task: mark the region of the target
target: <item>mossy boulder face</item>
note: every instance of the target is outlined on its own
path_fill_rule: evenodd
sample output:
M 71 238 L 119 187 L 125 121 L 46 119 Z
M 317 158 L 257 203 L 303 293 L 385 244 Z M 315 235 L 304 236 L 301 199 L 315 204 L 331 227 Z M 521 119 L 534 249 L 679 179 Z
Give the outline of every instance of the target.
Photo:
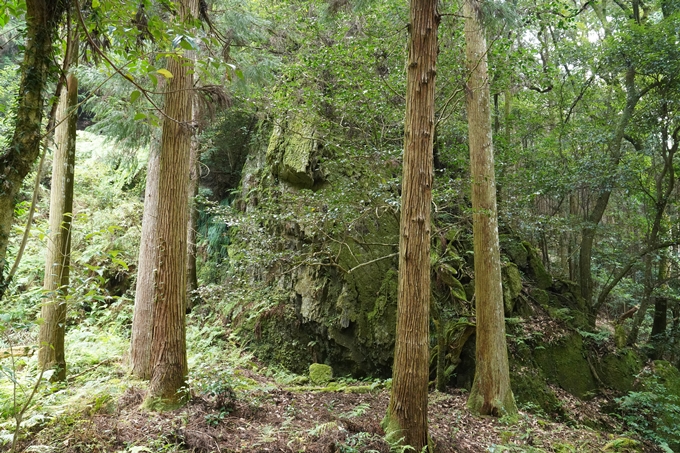
M 511 364 L 511 386 L 516 400 L 519 407 L 529 407 L 536 406 L 546 414 L 562 416 L 563 412 L 560 402 L 552 390 L 546 384 L 546 380 L 539 369 L 533 367 L 520 365 L 514 361 Z
M 609 354 L 598 360 L 593 359 L 595 369 L 601 381 L 607 387 L 622 392 L 627 392 L 633 389 L 635 381 L 637 375 L 643 367 L 643 361 L 631 348 L 618 350 L 615 354 Z
M 325 386 L 332 380 L 333 376 L 333 371 L 331 366 L 317 363 L 314 363 L 309 366 L 309 378 L 312 384 L 316 385 Z
M 554 344 L 542 345 L 534 349 L 533 356 L 536 363 L 550 381 L 554 382 L 568 392 L 580 398 L 587 398 L 598 389 L 597 383 L 591 371 L 581 335 L 577 332 L 569 332 Z
M 327 176 L 319 161 L 320 155 L 320 145 L 315 137 L 316 131 L 314 126 L 300 119 L 295 118 L 280 125 L 278 124 L 274 127 L 266 153 L 266 160 L 271 169 L 272 175 L 296 187 L 305 188 L 312 188 L 316 184 L 325 180 Z
M 314 344 L 316 337 L 303 329 L 290 327 L 300 326 L 300 318 L 293 305 L 280 304 L 262 313 L 256 319 L 253 328 L 253 344 L 258 357 L 264 360 L 279 364 L 298 374 L 305 374 L 310 361 L 313 361 L 317 352 L 310 345 Z
M 523 242 L 517 239 L 515 236 L 507 234 L 500 234 L 499 239 L 502 253 L 506 256 L 521 269 L 527 269 L 528 265 L 529 254 Z
M 507 263 L 502 267 L 503 295 L 505 311 L 506 316 L 512 315 L 515 305 L 515 300 L 521 293 L 523 286 L 520 273 L 518 267 L 513 263 Z
M 309 350 L 298 355 L 295 370 L 308 366 L 313 359 L 333 364 L 334 369 L 340 374 L 365 375 L 386 377 L 390 376 L 396 324 L 397 288 L 397 256 L 392 256 L 392 248 L 385 242 L 391 238 L 396 242 L 399 223 L 394 216 L 384 215 L 380 218 L 369 216 L 353 226 L 360 231 L 364 243 L 346 242 L 334 254 L 338 259 L 338 267 L 308 265 L 299 267 L 279 280 L 279 289 L 288 292 L 288 307 L 298 316 L 286 326 L 275 325 L 282 330 L 281 335 L 296 336 L 304 335 L 310 345 Z M 270 358 L 273 354 L 270 346 L 261 345 L 262 341 L 256 341 L 256 348 L 265 348 Z M 260 337 L 269 341 L 278 334 L 274 332 Z M 352 270 L 353 266 L 367 262 L 371 263 Z M 286 355 L 293 352 L 292 348 L 281 345 L 289 351 Z M 262 325 L 275 327 L 270 323 Z

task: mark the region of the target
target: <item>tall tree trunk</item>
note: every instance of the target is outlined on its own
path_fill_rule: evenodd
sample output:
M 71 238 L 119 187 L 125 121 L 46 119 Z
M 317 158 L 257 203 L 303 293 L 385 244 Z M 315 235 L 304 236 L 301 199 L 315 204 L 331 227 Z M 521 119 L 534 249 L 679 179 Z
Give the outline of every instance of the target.
M 154 289 L 156 285 L 156 275 L 155 268 L 157 257 L 157 249 L 155 240 L 158 211 L 159 169 L 161 130 L 154 132 L 151 141 L 147 166 L 146 183 L 140 247 L 138 261 L 136 287 L 131 339 L 131 366 L 133 375 L 140 379 L 151 379 L 151 343 L 153 324 L 153 305 Z
M 58 21 L 64 10 L 64 2 L 57 0 L 26 0 L 26 36 L 23 61 L 21 65 L 21 80 L 18 94 L 14 134 L 9 144 L 0 156 L 0 298 L 4 293 L 9 282 L 5 282 L 6 255 L 10 232 L 13 219 L 16 197 L 23 181 L 39 154 L 41 138 L 41 126 L 44 102 L 44 91 L 50 71 L 52 44 L 57 32 Z
M 70 254 L 75 160 L 77 115 L 72 112 L 78 102 L 78 80 L 72 72 L 67 78 L 66 89 L 62 91 L 56 117 L 58 125 L 55 134 L 57 148 L 54 154 L 51 187 L 49 223 L 49 236 L 47 246 L 44 286 L 47 295 L 42 305 L 41 314 L 43 322 L 40 326 L 39 337 L 40 350 L 38 356 L 40 366 L 44 369 L 54 368 L 52 379 L 62 381 L 66 379 L 66 365 L 64 348 L 66 313 L 66 298 L 69 282 Z M 67 54 L 66 59 L 73 58 Z
M 430 215 L 432 196 L 435 83 L 439 16 L 437 10 L 437 0 L 410 0 L 410 35 L 408 60 L 401 213 L 400 228 L 398 302 L 398 312 L 392 388 L 389 406 L 383 425 L 388 437 L 396 441 L 402 439 L 403 445 L 410 445 L 419 453 L 428 443 L 427 408 L 429 364 L 429 311 L 431 291 L 430 286 Z
M 469 142 L 471 163 L 475 286 L 477 326 L 476 333 L 476 368 L 474 381 L 467 406 L 475 413 L 497 416 L 516 413 L 517 409 L 510 386 L 509 367 L 506 342 L 500 259 L 493 148 L 492 138 L 486 40 L 482 23 L 482 3 L 478 0 L 465 0 L 464 5 L 466 49 L 466 60 L 470 75 L 466 91 L 466 99 L 469 130 Z
M 158 212 L 156 236 L 156 265 L 157 275 L 154 287 L 153 322 L 151 345 L 151 359 L 152 366 L 147 403 L 152 404 L 159 400 L 168 405 L 173 405 L 182 401 L 185 396 L 184 388 L 187 371 L 185 311 L 186 307 L 187 233 L 190 165 L 189 160 L 192 132 L 192 114 L 193 58 L 185 56 L 168 58 L 168 69 L 173 75 L 168 84 L 165 106 L 166 112 L 171 119 L 165 118 L 161 145 L 158 196 Z M 181 0 L 176 3 L 181 21 L 189 19 L 197 13 L 197 0 Z

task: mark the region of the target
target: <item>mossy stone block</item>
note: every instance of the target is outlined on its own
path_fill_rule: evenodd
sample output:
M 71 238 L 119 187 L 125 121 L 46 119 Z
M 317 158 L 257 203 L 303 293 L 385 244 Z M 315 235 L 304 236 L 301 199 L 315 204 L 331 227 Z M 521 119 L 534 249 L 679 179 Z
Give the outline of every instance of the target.
M 316 363 L 310 365 L 309 370 L 309 377 L 311 382 L 315 385 L 327 385 L 331 380 L 333 376 L 332 368 L 328 365 Z
M 597 385 L 590 369 L 583 344 L 582 337 L 575 332 L 565 336 L 559 343 L 547 345 L 543 348 L 535 350 L 534 356 L 537 363 L 548 379 L 554 382 L 570 393 L 580 398 L 587 398 L 591 392 L 597 391 Z
M 556 414 L 561 415 L 563 411 L 560 402 L 551 389 L 547 386 L 544 378 L 538 369 L 530 367 L 522 367 L 516 366 L 511 369 L 511 386 L 518 405 L 526 407 L 536 406 L 546 414 L 551 415 Z
M 521 269 L 525 269 L 527 266 L 529 254 L 523 243 L 514 237 L 507 235 L 501 235 L 499 239 L 502 253 L 504 254 Z
M 630 348 L 621 350 L 616 354 L 610 354 L 604 357 L 596 366 L 597 372 L 601 380 L 606 386 L 621 392 L 627 392 L 633 389 L 636 376 L 642 368 L 643 363 L 639 356 Z

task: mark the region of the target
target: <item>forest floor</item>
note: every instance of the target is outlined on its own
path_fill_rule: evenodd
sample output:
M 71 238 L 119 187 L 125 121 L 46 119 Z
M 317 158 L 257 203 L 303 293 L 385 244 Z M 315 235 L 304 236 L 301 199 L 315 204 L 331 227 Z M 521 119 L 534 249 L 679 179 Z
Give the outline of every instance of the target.
M 30 430 L 18 451 L 73 453 L 124 452 L 306 452 L 333 453 L 397 451 L 384 440 L 380 422 L 388 408 L 389 392 L 380 381 L 374 381 L 373 390 L 364 383 L 339 380 L 329 388 L 287 385 L 252 368 L 235 368 L 230 371 L 239 377 L 237 383 L 249 382 L 247 388 L 233 390 L 231 385 L 216 386 L 213 392 L 193 394 L 188 404 L 176 410 L 159 413 L 142 409 L 143 384 L 120 387 L 120 393 L 107 398 L 92 397 L 89 403 L 55 417 L 39 428 Z M 431 392 L 429 407 L 430 433 L 437 452 L 600 452 L 664 451 L 653 445 L 632 437 L 617 420 L 599 410 L 605 400 L 598 398 L 585 402 L 576 399 L 559 390 L 566 416 L 562 423 L 524 412 L 514 418 L 475 417 L 465 408 L 467 393 L 455 390 L 450 393 Z M 119 378 L 125 367 L 121 363 L 113 365 L 119 369 Z

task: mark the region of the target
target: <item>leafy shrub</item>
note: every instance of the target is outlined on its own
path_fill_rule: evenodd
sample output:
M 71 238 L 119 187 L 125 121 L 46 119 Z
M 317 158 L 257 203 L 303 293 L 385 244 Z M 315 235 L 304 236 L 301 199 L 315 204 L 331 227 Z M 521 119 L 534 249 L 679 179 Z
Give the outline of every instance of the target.
M 676 429 L 680 424 L 680 382 L 680 373 L 666 362 L 656 361 L 654 367 L 644 369 L 640 376 L 641 387 L 640 391 L 635 391 L 617 400 L 620 408 L 622 418 L 628 426 L 643 436 L 657 443 L 670 451 L 677 451 L 680 446 L 680 432 Z

